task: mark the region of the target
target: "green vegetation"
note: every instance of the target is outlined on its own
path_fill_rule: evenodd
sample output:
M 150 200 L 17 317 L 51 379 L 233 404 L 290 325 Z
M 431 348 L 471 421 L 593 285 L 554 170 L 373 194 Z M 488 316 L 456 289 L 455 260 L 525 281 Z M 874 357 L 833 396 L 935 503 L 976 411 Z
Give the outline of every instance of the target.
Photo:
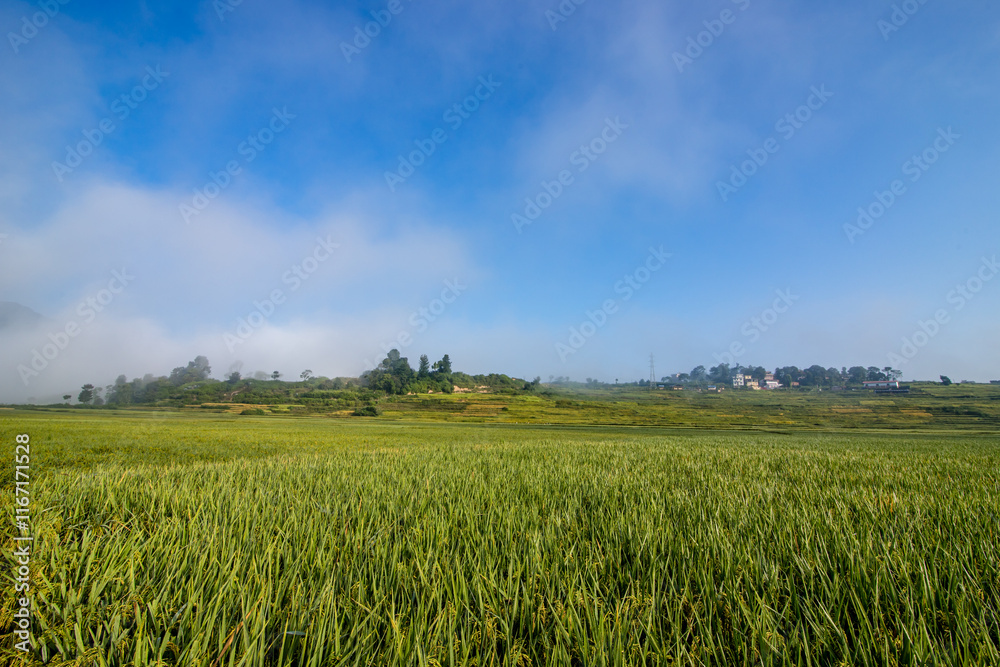
M 436 392 L 450 394 L 456 388 L 485 389 L 493 392 L 509 394 L 532 391 L 540 385 L 540 377 L 530 383 L 500 374 L 470 376 L 464 373 L 453 372 L 450 358 L 447 354 L 439 361 L 431 365 L 426 355 L 421 355 L 418 370 L 414 371 L 410 366 L 407 358 L 401 356 L 398 350 L 392 349 L 378 367 L 363 374 L 361 380 L 363 384 L 373 390 L 383 392 L 388 395 L 421 394 Z
M 1 413 L 0 439 L 12 444 L 15 432 L 32 435 L 34 629 L 39 653 L 23 664 L 164 665 L 515 665 L 998 664 L 1000 660 L 1000 454 L 997 437 L 983 434 L 759 433 L 604 427 L 472 425 L 219 414 L 67 410 Z M 18 664 L 11 636 L 12 585 L 1 592 L 0 663 Z M 514 397 L 580 412 L 580 398 Z M 11 572 L 11 526 L 4 522 L 4 569 Z M 2 511 L 10 517 L 13 494 L 4 488 Z
M 116 408 L 131 406 L 176 407 L 211 403 L 296 404 L 311 407 L 336 407 L 342 410 L 351 408 L 358 412 L 373 405 L 382 396 L 421 393 L 450 393 L 464 389 L 506 394 L 531 393 L 540 386 L 540 378 L 527 382 L 501 374 L 473 375 L 453 371 L 449 354 L 431 366 L 426 355 L 421 356 L 419 369 L 415 372 L 409 365 L 408 360 L 393 349 L 377 367 L 358 378 L 337 378 L 315 377 L 310 369 L 299 374 L 300 382 L 280 382 L 282 375 L 278 370 L 268 374 L 259 372 L 245 379 L 238 370 L 229 372 L 225 381 L 212 380 L 209 360 L 201 355 L 184 366 L 175 368 L 168 376 L 155 377 L 151 374 L 129 381 L 125 375 L 120 375 L 113 384 L 101 388 L 89 383 L 83 386 L 78 396 L 79 405 L 90 407 L 106 406 Z M 62 399 L 68 402 L 72 395 L 66 394 Z
M 819 365 L 814 365 L 803 369 L 793 366 L 777 367 L 772 375 L 782 386 L 787 388 L 795 386 L 823 388 L 844 387 L 850 386 L 859 387 L 866 381 L 896 381 L 902 376 L 902 372 L 889 367 L 880 368 L 872 366 L 866 368 L 861 366 L 834 368 L 825 368 Z M 764 367 L 749 365 L 741 365 L 731 366 L 725 362 L 720 364 L 707 370 L 704 366 L 698 366 L 688 373 L 682 373 L 662 378 L 661 382 L 671 385 L 692 385 L 703 386 L 714 384 L 728 387 L 732 386 L 732 379 L 739 373 L 759 382 L 763 381 L 768 373 Z M 641 385 L 649 382 L 640 382 Z
M 397 350 L 391 350 L 378 367 L 357 378 L 314 377 L 311 370 L 302 371 L 299 382 L 281 382 L 279 372 L 244 379 L 236 370 L 224 382 L 211 379 L 209 361 L 201 356 L 159 379 L 150 375 L 130 381 L 123 375 L 105 389 L 106 400 L 92 384 L 85 385 L 73 410 L 100 408 L 104 410 L 183 408 L 262 416 L 377 417 L 382 420 L 450 421 L 528 424 L 593 424 L 727 429 L 855 429 L 1000 431 L 1000 386 L 927 382 L 908 385 L 906 394 L 876 395 L 860 386 L 865 380 L 892 380 L 900 374 L 891 368 L 855 367 L 839 371 L 815 366 L 802 370 L 795 367 L 777 368 L 774 375 L 786 383 L 798 382 L 800 386 L 771 391 L 736 390 L 720 382 L 714 391 L 710 383 L 738 372 L 759 380 L 767 375 L 765 369 L 721 364 L 707 371 L 702 365 L 654 389 L 646 382 L 612 385 L 589 379 L 586 384 L 571 382 L 565 377 L 543 385 L 538 377 L 529 382 L 499 374 L 474 375 L 453 371 L 448 354 L 432 365 L 424 354 L 415 372 Z

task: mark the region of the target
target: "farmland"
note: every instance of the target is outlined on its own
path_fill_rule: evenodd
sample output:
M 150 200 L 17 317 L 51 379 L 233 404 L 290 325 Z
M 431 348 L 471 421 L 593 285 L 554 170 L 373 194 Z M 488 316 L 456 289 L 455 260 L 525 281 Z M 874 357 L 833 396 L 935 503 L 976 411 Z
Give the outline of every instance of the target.
M 31 434 L 35 650 L 25 664 L 125 665 L 514 665 L 999 664 L 1000 655 L 1000 452 L 991 392 L 985 390 L 960 403 L 930 393 L 864 406 L 869 396 L 839 397 L 843 407 L 872 411 L 835 413 L 795 396 L 603 397 L 570 394 L 557 400 L 481 396 L 405 397 L 385 406 L 381 418 L 340 419 L 281 408 L 259 417 L 217 413 L 213 407 L 173 411 L 1 411 L 0 438 L 12 448 L 16 432 Z M 22 657 L 12 649 L 11 527 L 5 522 L 0 662 L 17 664 Z M 717 415 L 743 414 L 767 430 L 737 430 L 740 420 Z M 3 493 L 3 515 L 12 515 L 12 493 Z M 715 411 L 700 406 L 707 401 L 729 401 Z M 670 410 L 652 401 L 675 401 Z

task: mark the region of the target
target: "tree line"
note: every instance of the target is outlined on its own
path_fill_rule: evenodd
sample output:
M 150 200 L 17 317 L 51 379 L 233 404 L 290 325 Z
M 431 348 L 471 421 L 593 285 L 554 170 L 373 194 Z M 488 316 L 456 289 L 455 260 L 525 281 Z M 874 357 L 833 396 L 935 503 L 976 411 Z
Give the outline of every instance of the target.
M 421 355 L 416 371 L 411 367 L 407 358 L 402 356 L 397 349 L 392 349 L 377 367 L 361 375 L 362 383 L 368 388 L 391 395 L 426 393 L 430 392 L 453 393 L 455 386 L 470 388 L 486 387 L 493 391 L 507 392 L 534 391 L 540 384 L 540 378 L 536 377 L 531 383 L 502 374 L 477 375 L 471 376 L 464 373 L 453 371 L 450 356 L 446 353 L 442 359 L 431 364 L 427 355 Z
M 311 370 L 302 371 L 297 382 L 280 382 L 282 375 L 278 370 L 268 374 L 260 371 L 245 377 L 237 370 L 230 370 L 222 381 L 213 379 L 209 359 L 200 355 L 185 365 L 174 368 L 169 375 L 156 377 L 149 373 L 129 381 L 125 375 L 119 375 L 115 382 L 102 388 L 91 384 L 84 385 L 76 398 L 84 406 L 150 404 L 172 401 L 222 401 L 240 395 L 243 401 L 267 403 L 282 400 L 307 400 L 318 396 L 315 392 L 364 392 L 364 396 L 439 393 L 452 393 L 455 387 L 474 389 L 482 386 L 495 393 L 537 392 L 542 384 L 538 376 L 531 382 L 501 374 L 471 375 L 453 370 L 449 354 L 432 363 L 426 355 L 421 355 L 416 370 L 410 366 L 408 359 L 393 348 L 376 368 L 365 372 L 358 378 L 335 378 L 315 377 Z M 858 366 L 837 368 L 814 365 L 807 368 L 788 366 L 774 368 L 773 378 L 787 388 L 796 383 L 802 387 L 858 386 L 867 381 L 890 381 L 899 379 L 903 373 L 890 367 Z M 769 372 L 763 366 L 720 364 L 710 368 L 700 365 L 689 372 L 663 377 L 661 383 L 676 385 L 707 386 L 711 384 L 729 386 L 738 373 L 762 383 Z M 593 388 L 607 385 L 589 377 L 586 385 Z M 550 378 L 550 384 L 567 384 L 570 378 Z M 636 386 L 649 386 L 649 380 L 639 380 Z M 69 401 L 73 396 L 67 393 L 62 399 Z M 337 397 L 323 395 L 324 401 Z M 943 376 L 941 381 L 947 384 L 951 381 Z
M 491 392 L 516 393 L 535 390 L 540 384 L 539 378 L 529 382 L 502 374 L 474 375 L 454 371 L 448 353 L 431 365 L 427 355 L 421 355 L 417 370 L 412 369 L 407 360 L 394 348 L 375 369 L 365 372 L 358 378 L 337 378 L 315 377 L 310 369 L 299 374 L 299 382 L 281 382 L 282 374 L 278 371 L 267 373 L 258 371 L 245 378 L 238 369 L 231 369 L 222 380 L 213 379 L 211 366 L 207 357 L 200 355 L 185 365 L 173 369 L 169 375 L 157 377 L 151 374 L 129 381 L 125 375 L 119 375 L 115 382 L 102 388 L 91 384 L 84 385 L 77 396 L 79 404 L 96 406 L 111 405 L 154 404 L 162 402 L 213 402 L 232 399 L 238 395 L 245 402 L 308 401 L 313 399 L 332 400 L 336 399 L 369 401 L 375 394 L 396 395 L 412 393 L 452 393 L 456 386 L 463 388 L 487 387 Z M 62 399 L 69 401 L 73 396 L 67 393 Z M 329 393 L 343 392 L 335 396 Z
M 902 372 L 887 366 L 882 368 L 857 366 L 837 368 L 825 368 L 819 365 L 814 365 L 804 369 L 794 366 L 776 367 L 772 374 L 774 379 L 787 388 L 796 383 L 803 387 L 820 387 L 825 388 L 837 386 L 860 385 L 866 381 L 896 381 L 902 376 Z M 695 367 L 692 371 L 662 378 L 663 383 L 705 385 L 709 384 L 730 385 L 737 374 L 742 374 L 761 383 L 770 372 L 761 366 L 720 364 L 709 369 L 702 365 Z

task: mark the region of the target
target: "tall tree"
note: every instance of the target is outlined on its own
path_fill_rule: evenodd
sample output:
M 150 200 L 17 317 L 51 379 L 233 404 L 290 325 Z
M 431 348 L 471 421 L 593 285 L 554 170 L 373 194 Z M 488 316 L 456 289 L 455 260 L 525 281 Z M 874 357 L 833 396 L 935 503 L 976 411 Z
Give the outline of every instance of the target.
M 848 382 L 852 384 L 862 384 L 867 378 L 867 371 L 864 367 L 858 366 L 854 366 L 849 369 L 847 373 L 848 377 Z
M 884 381 L 890 379 L 877 367 L 872 366 L 867 369 L 867 381 Z
M 435 370 L 439 373 L 447 375 L 452 373 L 452 366 L 449 354 L 445 354 L 440 361 L 435 363 L 434 366 Z
M 123 374 L 118 376 L 114 385 L 108 387 L 106 391 L 107 401 L 110 404 L 128 405 L 134 402 L 134 389 L 133 385 L 129 383 L 126 376 Z
M 732 374 L 729 364 L 724 363 L 711 368 L 709 372 L 709 380 L 718 384 L 726 384 L 730 383 Z
M 819 365 L 813 365 L 803 371 L 805 376 L 805 384 L 808 386 L 814 386 L 821 387 L 827 385 L 827 370 Z
M 207 357 L 200 355 L 195 358 L 195 360 L 189 364 L 196 376 L 197 380 L 205 380 L 209 378 L 211 373 L 211 368 Z
M 418 376 L 422 378 L 427 377 L 430 373 L 430 365 L 428 357 L 425 353 L 419 357 L 419 363 Z
M 82 390 L 78 396 L 78 401 L 82 404 L 89 404 L 94 398 L 94 385 L 89 383 L 82 386 Z
M 209 379 L 211 368 L 208 360 L 205 356 L 199 355 L 185 367 L 178 367 L 173 369 L 170 376 L 170 382 L 177 386 L 192 382 L 203 381 Z

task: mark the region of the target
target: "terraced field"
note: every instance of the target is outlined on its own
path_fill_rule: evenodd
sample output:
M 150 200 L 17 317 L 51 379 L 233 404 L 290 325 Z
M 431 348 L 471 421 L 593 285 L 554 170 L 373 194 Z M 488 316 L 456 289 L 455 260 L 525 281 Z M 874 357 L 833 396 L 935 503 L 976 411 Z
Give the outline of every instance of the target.
M 431 424 L 222 414 L 3 413 L 0 438 L 12 444 L 16 433 L 31 434 L 35 547 L 31 562 L 34 650 L 27 658 L 13 649 L 12 530 L 5 521 L 0 661 L 5 664 L 182 665 L 836 665 L 1000 665 L 1000 442 L 995 436 L 840 433 L 754 433 L 600 427 Z M 3 515 L 13 514 L 12 495 L 5 487 Z
M 925 383 L 914 385 L 912 395 L 879 396 L 864 390 L 842 391 L 726 391 L 720 394 L 691 391 L 650 391 L 631 389 L 591 390 L 560 390 L 556 396 L 434 395 L 395 397 L 383 403 L 385 419 L 416 419 L 476 422 L 556 424 L 605 424 L 736 429 L 778 428 L 813 429 L 863 429 L 939 431 L 972 430 L 1000 434 L 1000 386 L 978 385 L 957 385 L 949 387 Z

